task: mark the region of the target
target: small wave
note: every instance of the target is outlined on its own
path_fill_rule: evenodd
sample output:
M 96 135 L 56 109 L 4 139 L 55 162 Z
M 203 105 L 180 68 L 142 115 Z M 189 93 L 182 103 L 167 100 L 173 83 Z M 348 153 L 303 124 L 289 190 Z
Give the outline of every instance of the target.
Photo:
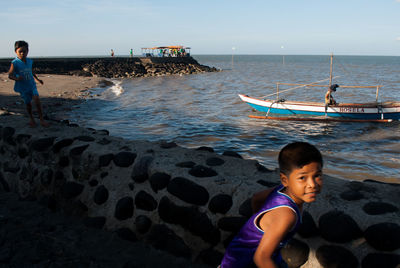
M 117 96 L 121 95 L 124 91 L 123 87 L 121 85 L 122 81 L 116 81 L 112 87 L 111 86 L 109 90 Z

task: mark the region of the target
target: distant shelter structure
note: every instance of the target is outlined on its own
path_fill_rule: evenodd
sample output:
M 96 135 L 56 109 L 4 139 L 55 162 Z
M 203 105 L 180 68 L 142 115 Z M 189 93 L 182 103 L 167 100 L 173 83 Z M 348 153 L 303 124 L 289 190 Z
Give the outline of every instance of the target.
M 142 55 L 145 57 L 189 57 L 190 55 L 190 47 L 180 46 L 158 46 L 160 47 L 142 48 L 141 47 Z

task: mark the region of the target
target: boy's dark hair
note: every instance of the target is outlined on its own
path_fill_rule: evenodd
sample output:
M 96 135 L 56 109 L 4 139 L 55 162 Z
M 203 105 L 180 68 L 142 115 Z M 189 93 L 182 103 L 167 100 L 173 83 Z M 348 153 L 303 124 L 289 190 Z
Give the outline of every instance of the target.
M 18 48 L 25 47 L 28 49 L 29 49 L 29 46 L 27 42 L 22 40 L 18 40 L 20 41 L 16 41 L 14 47 L 15 45 L 15 52 Z
M 280 151 L 278 159 L 279 164 L 280 172 L 288 176 L 292 172 L 293 168 L 300 168 L 312 162 L 316 162 L 321 164 L 321 168 L 323 165 L 323 161 L 322 156 L 319 150 L 314 146 L 308 143 L 304 142 L 295 142 L 287 145 Z

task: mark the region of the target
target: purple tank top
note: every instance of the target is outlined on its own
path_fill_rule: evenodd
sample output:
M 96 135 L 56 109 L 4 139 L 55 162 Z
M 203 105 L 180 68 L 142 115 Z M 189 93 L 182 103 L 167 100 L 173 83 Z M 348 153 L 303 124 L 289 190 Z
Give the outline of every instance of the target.
M 256 267 L 253 261 L 254 254 L 264 233 L 264 232 L 258 225 L 258 221 L 263 214 L 278 207 L 290 207 L 296 214 L 297 218 L 295 226 L 289 231 L 273 254 L 273 259 L 277 265 L 283 261 L 280 255 L 280 249 L 284 247 L 286 244 L 294 235 L 301 222 L 301 214 L 295 202 L 287 195 L 281 192 L 284 187 L 283 185 L 279 185 L 270 193 L 261 209 L 250 218 L 231 242 L 227 248 L 220 267 L 223 268 L 239 268 Z

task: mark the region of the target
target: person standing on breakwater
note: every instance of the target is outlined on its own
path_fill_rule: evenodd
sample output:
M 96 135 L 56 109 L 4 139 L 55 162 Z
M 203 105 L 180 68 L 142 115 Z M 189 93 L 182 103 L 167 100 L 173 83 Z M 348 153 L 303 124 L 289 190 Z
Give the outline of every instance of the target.
M 247 222 L 231 242 L 227 248 L 219 268 L 276 267 L 287 267 L 279 252 L 294 235 L 301 222 L 301 216 L 303 204 L 306 203 L 314 202 L 322 187 L 322 173 L 323 161 L 322 156 L 318 149 L 312 145 L 304 142 L 295 142 L 285 146 L 280 152 L 278 159 L 279 163 L 281 184 L 274 188 L 265 190 L 255 194 L 252 199 L 252 209 L 256 212 Z
M 130 57 L 133 57 L 133 49 L 130 49 Z
M 115 50 L 111 49 L 111 57 L 114 57 L 114 51 Z
M 32 69 L 33 61 L 27 57 L 29 51 L 29 47 L 27 42 L 23 41 L 16 41 L 14 46 L 17 57 L 11 62 L 11 66 L 8 72 L 8 78 L 15 81 L 14 91 L 19 93 L 24 101 L 26 105 L 27 110 L 30 120 L 29 125 L 34 128 L 36 125 L 32 112 L 32 99 L 34 100 L 36 105 L 41 125 L 47 128 L 48 124 L 43 118 L 42 109 L 36 85 L 35 80 L 43 85 L 43 81 L 38 78 L 33 72 Z

